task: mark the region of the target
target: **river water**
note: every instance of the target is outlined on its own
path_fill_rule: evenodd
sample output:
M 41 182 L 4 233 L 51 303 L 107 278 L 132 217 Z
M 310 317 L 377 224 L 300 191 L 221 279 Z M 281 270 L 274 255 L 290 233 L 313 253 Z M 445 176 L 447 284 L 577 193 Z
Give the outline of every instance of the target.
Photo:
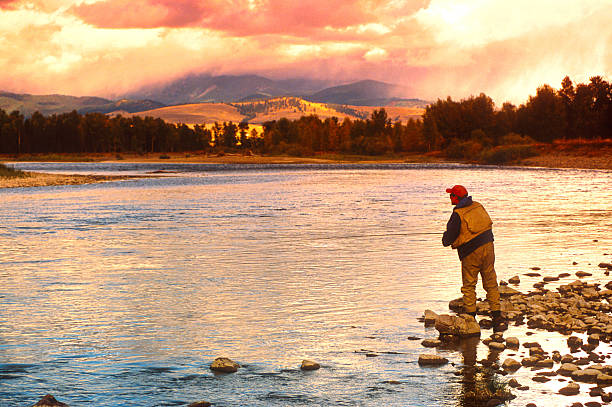
M 173 171 L 162 176 L 98 184 L 0 190 L 2 208 L 0 238 L 0 406 L 28 406 L 48 393 L 71 406 L 179 406 L 205 399 L 218 406 L 461 406 L 462 378 L 456 374 L 465 354 L 457 349 L 425 350 L 419 340 L 436 337 L 436 332 L 417 321 L 425 309 L 448 313 L 448 301 L 460 296 L 459 262 L 455 252 L 441 246 L 441 235 L 452 208 L 444 189 L 460 182 L 486 207 L 494 221 L 498 277 L 503 280 L 519 274 L 522 281 L 518 289 L 527 292 L 538 279 L 524 276 L 532 266 L 541 267 L 543 276 L 581 270 L 594 273 L 587 281 L 609 282 L 597 264 L 612 259 L 610 186 L 612 171 L 479 167 L 453 165 L 245 166 L 142 164 L 86 164 L 18 163 L 19 168 L 49 172 L 146 174 L 156 170 Z M 507 405 L 564 405 L 589 396 L 563 397 L 555 394 L 562 382 L 534 383 L 522 369 L 514 376 L 531 387 Z M 547 333 L 512 326 L 506 335 L 539 340 L 545 351 L 565 350 L 563 336 Z M 213 374 L 208 366 L 218 356 L 229 357 L 243 366 L 236 374 Z M 418 354 L 438 352 L 453 362 L 441 368 L 419 368 Z M 298 369 L 303 358 L 319 362 L 323 368 L 311 373 Z M 485 345 L 473 344 L 479 358 L 488 356 Z

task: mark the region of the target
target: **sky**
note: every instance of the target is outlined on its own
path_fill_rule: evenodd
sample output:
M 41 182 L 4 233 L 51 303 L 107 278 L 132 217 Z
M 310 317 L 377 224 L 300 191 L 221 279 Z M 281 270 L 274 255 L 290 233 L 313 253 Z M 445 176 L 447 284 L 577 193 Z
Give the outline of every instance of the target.
M 600 75 L 610 82 L 612 78 L 612 0 L 234 0 L 0 0 L 0 90 L 19 93 L 89 95 L 114 98 L 145 85 L 161 84 L 190 73 L 221 75 L 257 74 L 274 79 L 305 77 L 332 81 L 339 84 L 365 79 L 372 79 L 406 86 L 408 98 L 443 99 L 449 96 L 457 100 L 485 92 L 499 106 L 504 102 L 523 103 L 544 83 L 558 89 L 564 76 L 568 76 L 576 83 L 586 83 L 591 76 Z

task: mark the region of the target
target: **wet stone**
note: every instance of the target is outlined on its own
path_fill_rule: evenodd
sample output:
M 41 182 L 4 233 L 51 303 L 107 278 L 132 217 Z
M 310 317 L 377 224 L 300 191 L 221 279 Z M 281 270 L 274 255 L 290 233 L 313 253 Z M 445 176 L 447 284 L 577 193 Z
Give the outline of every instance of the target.
M 576 395 L 580 393 L 580 386 L 576 383 L 569 383 L 568 385 L 564 387 L 559 390 L 559 394 L 560 394 L 568 396 Z
M 303 360 L 301 364 L 300 369 L 306 371 L 311 371 L 320 369 L 320 364 L 316 362 L 308 360 Z
M 48 394 L 47 394 L 40 400 L 35 404 L 31 407 L 68 407 L 68 404 L 66 404 L 62 402 L 57 401 L 52 395 Z
M 421 355 L 420 355 L 418 360 L 418 364 L 423 366 L 437 366 L 446 364 L 449 362 L 448 359 L 438 355 L 428 354 L 423 354 Z
M 210 367 L 210 369 L 217 372 L 230 373 L 236 372 L 240 366 L 240 365 L 228 358 L 223 357 L 219 357 L 214 360 Z
M 424 339 L 421 343 L 422 346 L 431 348 L 441 346 L 442 342 L 440 340 L 436 339 Z
M 195 402 L 188 405 L 188 407 L 210 407 L 211 405 L 211 403 L 207 401 L 197 401 L 199 402 Z

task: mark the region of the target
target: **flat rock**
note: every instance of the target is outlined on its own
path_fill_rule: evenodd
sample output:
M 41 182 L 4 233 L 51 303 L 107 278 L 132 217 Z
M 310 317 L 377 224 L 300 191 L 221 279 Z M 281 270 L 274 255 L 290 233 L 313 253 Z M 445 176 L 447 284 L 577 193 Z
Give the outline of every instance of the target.
M 576 383 L 570 383 L 565 387 L 564 387 L 559 390 L 559 394 L 565 395 L 568 396 L 576 395 L 580 393 L 580 386 Z
M 303 360 L 301 364 L 300 369 L 306 371 L 311 371 L 320 369 L 320 364 L 316 362 L 308 360 Z
M 210 367 L 211 370 L 219 372 L 228 373 L 232 373 L 237 371 L 240 365 L 228 358 L 223 357 L 219 357 L 214 360 Z
M 507 281 L 511 284 L 518 284 L 520 283 L 520 279 L 519 276 L 515 276 L 511 278 Z
M 419 365 L 430 366 L 437 366 L 447 364 L 449 361 L 445 358 L 441 356 L 433 354 L 422 354 L 419 356 L 418 363 Z
M 578 370 L 572 372 L 571 376 L 574 381 L 588 383 L 597 383 L 597 378 L 601 373 L 599 370 L 586 368 L 588 369 Z
M 579 366 L 576 365 L 572 363 L 563 363 L 557 371 L 559 375 L 570 377 L 574 371 L 580 370 Z
M 552 368 L 554 365 L 554 361 L 551 359 L 544 359 L 542 360 L 538 360 L 535 364 L 536 367 L 543 368 Z
M 503 297 L 508 297 L 514 295 L 521 294 L 521 292 L 508 286 L 499 286 L 498 288 L 500 296 Z
M 495 342 L 493 341 L 488 344 L 488 345 L 490 349 L 499 351 L 503 351 L 505 348 L 505 344 L 500 342 Z
M 597 376 L 596 381 L 597 383 L 605 387 L 612 385 L 612 375 L 610 375 L 603 373 L 601 373 Z
M 582 271 L 579 271 L 575 273 L 577 277 L 581 278 L 583 277 L 592 276 L 592 273 L 590 273 Z
M 424 339 L 421 343 L 422 346 L 431 348 L 441 346 L 442 342 L 440 340 L 436 339 Z
M 35 404 L 31 407 L 70 407 L 66 404 L 62 402 L 57 401 L 54 397 L 53 395 L 47 394 L 40 400 Z

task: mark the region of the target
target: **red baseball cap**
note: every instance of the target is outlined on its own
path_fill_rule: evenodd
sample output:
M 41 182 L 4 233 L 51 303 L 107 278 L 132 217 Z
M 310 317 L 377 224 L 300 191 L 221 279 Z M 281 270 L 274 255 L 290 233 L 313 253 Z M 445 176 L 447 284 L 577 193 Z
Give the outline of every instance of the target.
M 468 195 L 468 191 L 467 190 L 464 186 L 460 185 L 456 185 L 451 188 L 447 188 L 445 192 L 456 195 L 458 197 L 464 197 Z

